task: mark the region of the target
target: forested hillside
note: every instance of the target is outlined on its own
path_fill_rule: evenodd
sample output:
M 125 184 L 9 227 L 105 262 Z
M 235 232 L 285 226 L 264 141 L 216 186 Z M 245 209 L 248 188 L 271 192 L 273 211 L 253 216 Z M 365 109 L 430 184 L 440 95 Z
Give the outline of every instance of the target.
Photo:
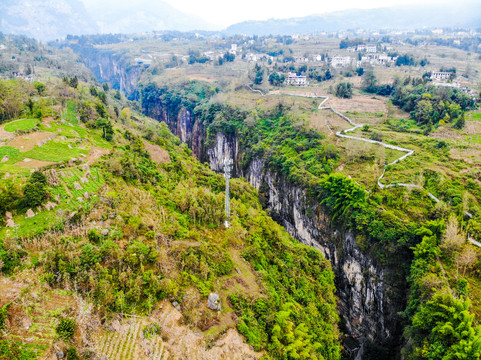
M 481 357 L 480 301 L 481 231 L 481 134 L 478 54 L 430 44 L 408 45 L 379 36 L 370 54 L 354 49 L 363 39 L 240 36 L 223 37 L 168 32 L 138 35 L 72 36 L 55 50 L 21 36 L 0 37 L 0 270 L 0 358 L 36 359 L 186 359 L 476 359 Z M 230 219 L 226 217 L 224 160 L 233 160 L 230 187 Z M 334 65 L 339 50 L 345 59 L 353 51 L 350 65 Z M 285 76 L 306 81 L 302 87 L 284 84 Z M 433 78 L 433 72 L 448 73 L 444 83 Z
M 263 211 L 254 189 L 243 181 L 235 179 L 231 183 L 231 227 L 224 228 L 224 179 L 194 159 L 188 150 L 165 126 L 138 114 L 124 101 L 111 96 L 116 94 L 86 83 L 60 79 L 32 84 L 20 80 L 1 81 L 2 99 L 16 98 L 18 107 L 3 111 L 1 158 L 2 188 L 0 203 L 3 226 L 1 233 L 1 270 L 3 275 L 2 318 L 1 357 L 40 358 L 57 348 L 84 356 L 103 353 L 95 344 L 103 329 L 94 327 L 92 333 L 82 335 L 99 320 L 107 323 L 121 314 L 151 315 L 165 299 L 177 305 L 186 324 L 203 331 L 208 341 L 215 341 L 230 328 L 237 328 L 260 356 L 338 359 L 341 355 L 332 268 L 319 251 L 297 243 Z M 61 294 L 72 301 L 55 309 L 47 310 L 34 300 L 39 295 Z M 219 294 L 221 304 L 216 312 L 207 308 L 207 299 L 210 293 Z M 79 301 L 92 306 L 89 322 L 83 319 Z M 19 321 L 29 321 L 33 340 L 28 340 Z M 153 336 L 167 337 L 160 323 L 153 323 L 156 329 Z M 12 283 L 22 291 L 11 291 Z
M 454 171 L 441 179 L 435 170 L 424 170 L 425 179 L 419 188 L 393 187 L 383 190 L 374 185 L 366 187 L 335 170 L 352 162 L 343 147 L 335 147 L 328 136 L 308 128 L 306 119 L 295 116 L 303 108 L 306 114 L 317 107 L 317 102 L 308 99 L 292 100 L 290 107 L 283 105 L 286 101 L 280 99 L 278 104 L 267 110 L 263 108 L 262 100 L 258 100 L 252 108 L 219 103 L 215 95 L 212 99 L 194 83 L 184 84 L 179 88 L 146 87 L 141 95 L 145 113 L 172 119 L 167 121 L 174 129 L 185 121 L 185 110 L 191 110 L 193 124 L 181 125 L 193 129 L 193 140 L 187 136 L 185 141 L 195 144 L 198 156 L 216 166 L 210 150 L 223 147 L 236 158 L 237 172 L 251 178 L 254 164 L 263 164 L 263 173 L 273 173 L 292 186 L 298 186 L 306 190 L 306 217 L 312 211 L 320 211 L 329 216 L 331 226 L 335 229 L 349 230 L 355 233 L 358 247 L 369 256 L 391 270 L 389 281 L 391 286 L 399 291 L 394 297 L 402 301 L 396 306 L 405 306 L 396 319 L 405 330 L 404 356 L 414 359 L 455 357 L 478 358 L 481 353 L 481 333 L 475 315 L 480 310 L 477 299 L 479 250 L 465 240 L 464 232 L 469 231 L 477 237 L 477 218 L 466 216 L 479 213 L 478 185 L 469 173 L 455 174 L 454 169 L 467 166 L 460 161 L 444 165 Z M 456 145 L 449 140 L 437 141 L 426 138 L 435 127 L 443 126 L 463 129 L 467 110 L 477 107 L 472 99 L 449 89 L 437 90 L 428 86 L 413 85 L 407 80 L 393 85 L 392 102 L 410 113 L 417 126 L 395 129 L 393 120 L 386 120 L 391 129 L 400 132 L 389 144 L 418 144 L 421 158 L 386 167 L 388 176 L 409 177 L 406 172 L 412 162 L 426 164 L 431 168 L 438 161 L 444 162 L 450 155 L 442 148 Z M 273 188 L 271 184 L 261 184 L 259 188 L 265 205 L 279 223 L 289 225 L 290 220 L 282 216 L 277 204 L 272 202 L 273 191 L 284 191 L 281 184 Z M 364 356 L 369 359 L 392 358 L 392 347 L 382 348 L 379 343 L 369 345 Z M 401 141 L 403 132 L 418 134 L 418 140 Z M 357 153 L 357 166 L 375 159 Z M 368 127 L 359 132 L 365 136 L 375 132 Z M 440 198 L 440 202 L 433 201 L 428 190 Z M 432 153 L 432 158 L 424 158 L 423 149 Z M 364 180 L 363 174 L 351 173 L 356 178 Z M 320 208 L 310 209 L 312 203 L 320 204 Z M 302 234 L 298 234 L 299 240 L 305 240 Z M 469 298 L 476 302 L 471 307 Z M 408 287 L 411 294 L 405 296 Z

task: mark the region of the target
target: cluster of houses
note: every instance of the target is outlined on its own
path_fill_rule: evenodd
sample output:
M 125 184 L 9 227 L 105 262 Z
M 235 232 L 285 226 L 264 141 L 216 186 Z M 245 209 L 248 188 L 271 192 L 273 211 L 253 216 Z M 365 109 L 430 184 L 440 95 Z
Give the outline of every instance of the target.
M 432 72 L 431 75 L 431 79 L 434 80 L 450 80 L 453 74 L 452 72 L 445 72 L 439 71 L 437 72 Z
M 462 86 L 462 85 L 456 82 L 446 83 L 442 83 L 436 82 L 435 81 L 434 86 L 439 87 L 446 87 L 455 88 L 459 90 L 461 92 L 465 93 L 474 98 L 478 97 L 478 93 L 474 90 L 466 86 Z
M 331 58 L 330 57 L 326 59 L 326 62 L 331 64 L 333 67 L 338 68 L 346 67 L 354 65 L 358 67 L 369 64 L 374 65 L 387 66 L 395 63 L 398 57 L 394 56 L 391 56 L 384 54 L 367 54 L 362 56 L 360 61 L 350 56 L 341 56 L 337 55 Z
M 348 47 L 347 50 L 349 52 L 361 52 L 372 53 L 376 53 L 378 49 L 377 46 L 378 45 L 372 45 L 360 44 L 355 47 Z

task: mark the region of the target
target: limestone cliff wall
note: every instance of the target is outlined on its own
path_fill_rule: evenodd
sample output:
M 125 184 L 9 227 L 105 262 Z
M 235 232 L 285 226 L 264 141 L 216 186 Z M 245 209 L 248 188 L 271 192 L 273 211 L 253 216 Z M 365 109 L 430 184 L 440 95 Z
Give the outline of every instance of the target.
M 358 246 L 355 234 L 348 229 L 332 228 L 330 218 L 323 212 L 322 207 L 307 196 L 305 189 L 291 183 L 275 172 L 267 168 L 262 159 L 256 158 L 241 167 L 239 164 L 243 154 L 236 137 L 218 132 L 208 144 L 205 143 L 205 132 L 202 126 L 188 110 L 182 108 L 176 116 L 170 117 L 163 111 L 159 111 L 159 120 L 166 122 L 174 133 L 191 146 L 194 153 L 201 161 L 208 162 L 212 170 L 222 172 L 224 157 L 234 158 L 234 175 L 246 178 L 261 193 L 267 212 L 295 238 L 305 244 L 319 249 L 332 264 L 340 307 L 340 313 L 347 333 L 358 340 L 362 347 L 367 344 L 384 347 L 394 352 L 391 358 L 395 358 L 401 335 L 401 325 L 398 313 L 404 310 L 406 294 L 391 284 L 394 270 L 381 264 Z M 356 358 L 361 358 L 362 350 Z

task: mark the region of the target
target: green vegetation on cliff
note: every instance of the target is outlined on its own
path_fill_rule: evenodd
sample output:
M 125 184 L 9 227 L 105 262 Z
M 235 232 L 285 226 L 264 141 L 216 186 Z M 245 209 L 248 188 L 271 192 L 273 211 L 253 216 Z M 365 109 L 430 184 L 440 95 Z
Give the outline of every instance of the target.
M 58 99 L 53 100 L 54 108 L 42 104 L 42 98 L 32 100 L 47 113 L 56 109 L 54 118 L 40 122 L 35 128 L 17 129 L 13 136 L 18 136 L 21 129 L 33 137 L 45 130 L 61 134 L 30 150 L 40 154 L 38 158 L 52 163 L 27 176 L 16 162 L 8 167 L 10 179 L 2 179 L 2 221 L 9 223 L 11 213 L 15 226 L 2 231 L 0 245 L 1 269 L 4 274 L 18 275 L 21 271 L 36 273 L 45 284 L 55 289 L 74 289 L 76 293 L 95 305 L 96 310 L 104 319 L 119 313 L 150 314 L 163 299 L 179 304 L 186 323 L 203 331 L 213 340 L 234 326 L 257 351 L 264 351 L 266 358 L 340 359 L 340 338 L 332 271 L 329 262 L 316 250 L 299 243 L 291 237 L 263 211 L 255 189 L 242 180 L 231 180 L 231 227 L 224 228 L 224 179 L 193 158 L 189 149 L 170 133 L 166 126 L 127 110 L 127 106 L 111 97 L 101 98 L 86 88 L 73 89 L 69 83 L 46 84 L 45 92 L 50 95 L 56 86 L 72 94 L 63 105 Z M 220 294 L 222 311 L 214 312 L 206 307 L 207 297 L 212 291 Z M 3 352 L 21 351 L 13 337 L 5 333 L 2 342 Z M 68 153 L 77 147 L 86 154 L 73 161 Z M 16 152 L 6 146 L 11 157 L 22 156 L 24 148 Z M 72 334 L 69 338 L 80 349 L 84 344 Z M 108 142 L 105 129 L 108 122 L 111 136 Z M 26 209 L 34 210 L 34 217 L 26 216 Z M 15 325 L 7 321 L 7 328 L 12 330 Z M 17 120 L 6 124 L 11 127 L 18 124 Z
M 392 270 L 389 283 L 395 290 L 401 308 L 406 305 L 407 309 L 397 321 L 408 326 L 406 332 L 408 345 L 404 350 L 407 357 L 415 359 L 441 359 L 447 356 L 459 358 L 479 358 L 479 330 L 472 314 L 477 311 L 476 289 L 466 285 L 466 279 L 478 284 L 474 273 L 477 251 L 468 243 L 458 249 L 454 260 L 449 260 L 445 248 L 439 246 L 444 233 L 444 222 L 450 215 L 466 229 L 465 209 L 477 213 L 479 209 L 476 188 L 469 175 L 438 181 L 443 176 L 425 169 L 424 189 L 396 187 L 383 190 L 374 185 L 368 189 L 336 170 L 345 160 L 342 150 L 336 147 L 322 134 L 307 128 L 304 113 L 300 115 L 288 106 L 280 104 L 267 110 L 257 106 L 247 109 L 198 98 L 199 102 L 193 112 L 196 121 L 202 125 L 201 131 L 207 148 L 214 145 L 219 132 L 239 144 L 238 163 L 245 172 L 253 160 L 261 160 L 267 169 L 292 184 L 305 189 L 313 202 L 318 202 L 337 228 L 349 229 L 355 233 L 359 247 Z M 440 122 L 457 122 L 474 104 L 467 97 L 455 91 L 422 86 L 414 87 L 399 85 L 394 95 L 398 104 L 411 111 L 414 118 L 419 118 L 423 101 L 440 110 L 439 114 L 426 113 L 432 124 Z M 367 348 L 366 359 L 390 358 L 389 349 Z M 435 143 L 433 157 L 448 157 L 442 143 L 427 139 L 419 142 L 424 145 Z M 284 322 L 291 314 L 292 308 L 286 307 L 282 316 L 276 319 L 280 329 L 286 326 Z M 180 100 L 167 111 L 175 116 L 184 105 L 183 95 L 179 94 Z M 256 313 L 254 308 L 245 323 L 261 327 L 256 321 Z M 260 344 L 263 339 L 245 328 L 245 335 Z M 168 109 L 168 99 L 157 98 L 156 107 Z M 428 196 L 428 189 L 445 201 L 437 204 Z M 409 165 L 412 160 L 408 159 L 392 167 L 399 170 Z M 143 92 L 144 107 L 151 105 L 148 93 Z M 412 292 L 407 304 L 402 299 L 410 286 Z M 425 254 L 432 253 L 442 257 L 425 259 Z M 475 220 L 471 220 L 471 233 L 476 234 Z M 467 190 L 460 185 L 473 183 Z M 450 275 L 443 274 L 442 263 Z M 476 302 L 474 307 L 470 306 L 469 298 Z M 473 195 L 472 201 L 460 200 Z M 449 277 L 449 286 L 444 286 L 448 280 L 443 279 Z M 471 262 L 463 267 L 462 262 Z M 169 92 L 165 89 L 156 91 Z

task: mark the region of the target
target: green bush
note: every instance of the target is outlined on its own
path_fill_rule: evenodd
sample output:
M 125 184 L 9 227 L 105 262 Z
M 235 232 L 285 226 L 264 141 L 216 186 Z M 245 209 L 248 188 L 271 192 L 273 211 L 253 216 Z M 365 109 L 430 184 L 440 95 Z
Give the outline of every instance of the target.
M 144 338 L 148 339 L 156 335 L 159 335 L 160 333 L 160 327 L 159 325 L 155 323 L 151 323 L 151 324 L 144 326 L 142 330 L 143 332 Z
M 6 323 L 5 325 L 5 323 L 8 316 L 8 310 L 11 305 L 11 303 L 9 303 L 5 305 L 0 309 L 0 330 L 5 330 Z
M 67 318 L 61 318 L 56 328 L 56 332 L 59 338 L 67 342 L 71 341 L 74 335 L 76 327 L 76 323 L 75 319 Z
M 24 186 L 22 190 L 24 195 L 20 202 L 20 207 L 24 209 L 37 207 L 37 206 L 41 205 L 48 195 L 46 188 L 46 176 L 42 173 L 38 171 L 34 171 L 31 175 L 28 181 Z
M 353 87 L 352 83 L 348 82 L 341 82 L 336 85 L 335 92 L 336 97 L 343 98 L 351 98 L 352 96 L 353 91 Z
M 99 229 L 90 229 L 88 232 L 88 237 L 89 241 L 94 242 L 92 243 L 98 244 L 101 240 L 103 237 L 101 234 Z
M 90 244 L 84 244 L 81 249 L 80 260 L 81 264 L 85 267 L 90 267 L 95 264 L 100 262 L 101 260 L 101 256 L 98 250 L 98 248 L 93 245 L 89 243 Z
M 69 347 L 66 352 L 66 356 L 67 360 L 78 360 L 79 358 L 77 351 L 75 347 Z
M 34 360 L 38 358 L 37 354 L 34 350 L 23 344 L 17 341 L 2 339 L 0 339 L 0 359 L 5 360 L 7 359 L 12 360 Z

